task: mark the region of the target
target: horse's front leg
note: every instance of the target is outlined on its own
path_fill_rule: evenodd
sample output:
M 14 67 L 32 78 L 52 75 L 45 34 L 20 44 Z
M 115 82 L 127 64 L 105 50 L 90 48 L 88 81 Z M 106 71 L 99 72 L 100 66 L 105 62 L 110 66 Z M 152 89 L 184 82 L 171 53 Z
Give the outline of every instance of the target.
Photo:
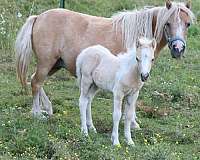
M 113 145 L 120 145 L 118 137 L 119 137 L 118 135 L 118 131 L 119 123 L 121 116 L 121 109 L 123 97 L 123 94 L 119 93 L 114 93 L 114 100 L 113 115 L 113 127 L 112 134 L 111 138 Z
M 136 103 L 139 93 L 139 91 L 138 91 L 134 94 L 134 98 L 132 103 L 133 107 L 133 114 L 131 122 L 131 128 L 134 129 L 140 129 L 140 127 L 136 120 L 137 116 L 136 118 Z
M 131 132 L 130 127 L 131 129 L 131 123 L 132 119 L 135 114 L 135 104 L 137 100 L 139 92 L 135 92 L 137 93 L 131 93 L 131 94 L 127 96 L 125 103 L 125 114 L 124 129 L 124 134 L 128 145 L 134 145 L 134 143 L 131 137 Z M 134 123 L 137 123 L 135 120 Z

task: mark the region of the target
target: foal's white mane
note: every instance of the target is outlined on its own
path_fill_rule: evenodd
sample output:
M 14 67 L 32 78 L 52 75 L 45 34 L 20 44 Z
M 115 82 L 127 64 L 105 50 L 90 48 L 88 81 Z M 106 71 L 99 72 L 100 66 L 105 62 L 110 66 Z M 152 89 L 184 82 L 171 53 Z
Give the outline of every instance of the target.
M 172 15 L 172 14 L 176 14 L 178 17 L 178 15 L 181 9 L 182 10 L 187 13 L 191 20 L 192 23 L 195 18 L 195 17 L 191 10 L 190 10 L 186 7 L 184 3 L 178 3 L 174 2 L 173 1 L 171 9 L 167 9 L 165 6 L 163 7 L 146 8 L 139 10 L 120 12 L 112 17 L 113 22 L 113 26 L 116 31 L 120 28 L 122 32 L 123 39 L 123 43 L 125 48 L 132 48 L 136 41 L 138 37 L 145 36 L 143 37 L 151 38 L 149 39 L 155 38 L 158 44 L 161 40 L 163 35 L 163 29 L 168 20 Z M 155 29 L 155 33 L 152 32 L 152 25 L 153 19 L 156 13 L 157 11 L 157 21 Z

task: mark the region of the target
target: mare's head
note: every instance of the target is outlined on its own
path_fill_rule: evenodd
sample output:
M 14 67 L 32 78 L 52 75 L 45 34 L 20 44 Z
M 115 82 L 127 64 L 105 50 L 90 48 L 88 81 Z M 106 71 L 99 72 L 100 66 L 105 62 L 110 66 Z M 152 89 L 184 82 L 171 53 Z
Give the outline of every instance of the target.
M 155 39 L 151 40 L 144 37 L 143 37 L 139 39 L 138 39 L 136 43 L 136 58 L 138 65 L 139 74 L 141 75 L 141 79 L 143 82 L 147 80 L 150 74 L 151 67 L 154 61 L 154 52 L 156 48 L 156 41 Z
M 187 4 L 181 3 L 174 3 L 169 0 L 166 0 L 166 6 L 167 10 L 171 10 L 173 12 L 169 18 L 168 19 L 164 27 L 164 34 L 166 39 L 168 43 L 168 46 L 171 52 L 172 57 L 175 58 L 180 58 L 184 53 L 186 46 L 186 37 L 188 29 L 190 26 L 194 17 L 191 11 L 190 10 L 191 6 L 190 2 L 185 3 Z

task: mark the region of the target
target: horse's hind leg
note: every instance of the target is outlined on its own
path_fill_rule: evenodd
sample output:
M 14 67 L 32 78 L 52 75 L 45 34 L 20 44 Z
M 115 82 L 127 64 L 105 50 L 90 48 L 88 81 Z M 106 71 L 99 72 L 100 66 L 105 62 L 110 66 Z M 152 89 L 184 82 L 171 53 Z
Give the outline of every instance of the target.
M 53 113 L 52 104 L 46 94 L 43 88 L 44 87 L 41 87 L 40 92 L 40 97 L 44 107 L 45 107 L 45 110 L 48 114 L 50 117 Z
M 33 74 L 31 82 L 32 90 L 33 101 L 33 105 L 32 112 L 34 116 L 42 116 L 42 112 L 40 104 L 40 97 L 46 109 L 49 114 L 52 114 L 52 108 L 51 104 L 42 87 L 43 83 L 47 76 L 49 71 L 54 63 L 47 62 L 43 63 L 45 62 L 41 63 L 40 62 L 37 66 L 37 69 L 35 73 L 36 74 Z

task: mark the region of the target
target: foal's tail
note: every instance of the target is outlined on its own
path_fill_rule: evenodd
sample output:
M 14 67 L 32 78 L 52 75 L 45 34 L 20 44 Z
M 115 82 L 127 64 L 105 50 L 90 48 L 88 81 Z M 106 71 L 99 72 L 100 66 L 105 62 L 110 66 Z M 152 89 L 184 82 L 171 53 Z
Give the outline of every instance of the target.
M 32 31 L 33 25 L 37 17 L 38 16 L 30 16 L 26 21 L 26 22 L 22 27 L 20 31 L 17 36 L 15 44 L 16 62 L 16 66 L 17 76 L 19 79 L 22 85 L 22 87 L 26 88 L 27 84 L 27 82 L 26 75 L 28 70 L 28 66 L 30 62 L 32 51 Z
M 77 58 L 76 63 L 76 70 L 77 82 L 80 89 L 81 86 L 82 72 L 81 73 L 82 59 L 80 54 Z

